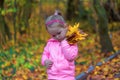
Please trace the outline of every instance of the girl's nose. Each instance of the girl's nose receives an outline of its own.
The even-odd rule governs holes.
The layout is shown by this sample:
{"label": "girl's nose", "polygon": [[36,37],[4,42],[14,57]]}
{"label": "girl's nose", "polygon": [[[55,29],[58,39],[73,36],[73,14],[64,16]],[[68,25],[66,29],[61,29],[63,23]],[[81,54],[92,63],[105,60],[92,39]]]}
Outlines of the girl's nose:
{"label": "girl's nose", "polygon": [[57,35],[56,38],[59,39],[60,37],[61,36]]}

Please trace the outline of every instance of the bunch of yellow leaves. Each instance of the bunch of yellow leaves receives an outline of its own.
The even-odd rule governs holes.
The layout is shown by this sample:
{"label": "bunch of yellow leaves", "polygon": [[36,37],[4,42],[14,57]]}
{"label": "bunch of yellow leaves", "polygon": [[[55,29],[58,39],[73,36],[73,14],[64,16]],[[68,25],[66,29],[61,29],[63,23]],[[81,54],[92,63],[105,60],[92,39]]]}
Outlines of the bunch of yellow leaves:
{"label": "bunch of yellow leaves", "polygon": [[78,42],[78,41],[85,40],[87,35],[86,33],[82,32],[79,28],[79,23],[78,23],[73,26],[70,25],[68,29],[68,31],[66,35],[68,43],[70,44],[74,44]]}

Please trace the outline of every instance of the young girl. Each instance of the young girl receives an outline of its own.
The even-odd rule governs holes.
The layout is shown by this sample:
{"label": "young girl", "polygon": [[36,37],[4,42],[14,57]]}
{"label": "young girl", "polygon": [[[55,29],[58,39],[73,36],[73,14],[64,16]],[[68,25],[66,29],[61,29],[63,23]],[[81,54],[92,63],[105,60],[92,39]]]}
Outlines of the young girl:
{"label": "young girl", "polygon": [[48,40],[48,41],[44,49],[42,56],[42,60],[41,62],[44,67],[45,65],[47,69],[48,79],[49,80],[75,80],[75,66],[74,61],[77,55],[78,51],[78,49],[77,44],[72,45],[68,44],[67,40],[66,39],[67,25],[66,25],[64,20],[62,16],[57,12],[55,14],[47,18],[46,23],[46,28],[48,32],[51,36],[52,38]]}

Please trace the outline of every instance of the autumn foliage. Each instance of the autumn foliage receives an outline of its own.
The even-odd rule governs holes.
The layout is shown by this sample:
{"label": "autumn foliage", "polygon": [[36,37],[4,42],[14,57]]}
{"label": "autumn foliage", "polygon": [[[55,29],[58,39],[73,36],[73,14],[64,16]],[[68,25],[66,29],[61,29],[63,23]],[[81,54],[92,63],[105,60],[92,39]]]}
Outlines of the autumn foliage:
{"label": "autumn foliage", "polygon": [[68,29],[68,31],[66,35],[68,43],[70,44],[74,44],[82,40],[86,40],[85,39],[87,35],[86,33],[82,32],[79,28],[79,23],[78,23],[73,26],[70,25]]}

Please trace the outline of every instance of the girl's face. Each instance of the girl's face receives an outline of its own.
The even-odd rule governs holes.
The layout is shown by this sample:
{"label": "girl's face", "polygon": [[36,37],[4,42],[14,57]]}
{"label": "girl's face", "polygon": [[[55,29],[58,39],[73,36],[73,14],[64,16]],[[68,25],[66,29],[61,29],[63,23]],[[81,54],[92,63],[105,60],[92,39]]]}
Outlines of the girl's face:
{"label": "girl's face", "polygon": [[61,41],[65,38],[67,30],[67,27],[62,27],[58,25],[52,25],[51,27],[47,27],[48,33],[50,33],[53,38],[59,40],[57,41]]}

